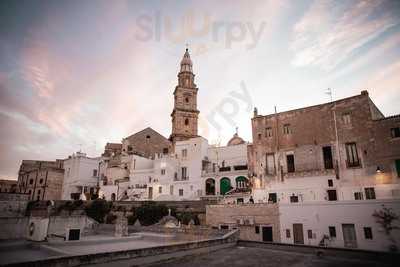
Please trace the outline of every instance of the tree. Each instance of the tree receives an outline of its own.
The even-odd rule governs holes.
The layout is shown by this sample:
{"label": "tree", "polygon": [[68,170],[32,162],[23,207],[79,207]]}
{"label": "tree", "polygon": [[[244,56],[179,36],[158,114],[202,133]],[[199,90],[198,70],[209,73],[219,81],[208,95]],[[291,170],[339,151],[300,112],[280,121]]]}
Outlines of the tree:
{"label": "tree", "polygon": [[392,244],[389,246],[389,250],[392,251],[396,251],[398,250],[397,245],[395,240],[392,236],[391,234],[393,230],[397,230],[400,229],[398,226],[392,224],[399,219],[399,216],[393,212],[393,210],[382,205],[382,209],[378,211],[375,210],[372,216],[375,217],[376,222],[382,227],[389,240]]}

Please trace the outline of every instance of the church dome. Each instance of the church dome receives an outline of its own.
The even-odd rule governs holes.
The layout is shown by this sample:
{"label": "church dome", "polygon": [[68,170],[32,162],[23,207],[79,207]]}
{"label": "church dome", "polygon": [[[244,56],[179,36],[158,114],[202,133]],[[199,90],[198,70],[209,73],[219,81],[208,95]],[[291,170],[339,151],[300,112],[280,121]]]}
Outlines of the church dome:
{"label": "church dome", "polygon": [[181,72],[187,71],[188,72],[192,72],[192,62],[190,58],[190,55],[187,48],[186,50],[182,60],[181,61]]}
{"label": "church dome", "polygon": [[234,135],[229,141],[227,145],[227,146],[231,146],[235,145],[244,144],[245,142],[241,137],[240,138],[236,132]]}

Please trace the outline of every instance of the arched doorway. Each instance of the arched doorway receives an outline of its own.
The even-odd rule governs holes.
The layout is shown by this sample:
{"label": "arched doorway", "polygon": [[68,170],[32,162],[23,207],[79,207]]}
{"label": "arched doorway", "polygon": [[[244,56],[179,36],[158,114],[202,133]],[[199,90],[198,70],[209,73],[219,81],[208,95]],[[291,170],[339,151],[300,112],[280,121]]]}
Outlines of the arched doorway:
{"label": "arched doorway", "polygon": [[236,180],[236,188],[247,188],[247,182],[248,182],[246,177],[242,176],[237,176],[235,180]]}
{"label": "arched doorway", "polygon": [[208,178],[206,181],[206,195],[215,195],[215,180],[211,178]]}
{"label": "arched doorway", "polygon": [[229,178],[225,177],[220,180],[220,193],[221,195],[225,195],[231,188],[231,183]]}

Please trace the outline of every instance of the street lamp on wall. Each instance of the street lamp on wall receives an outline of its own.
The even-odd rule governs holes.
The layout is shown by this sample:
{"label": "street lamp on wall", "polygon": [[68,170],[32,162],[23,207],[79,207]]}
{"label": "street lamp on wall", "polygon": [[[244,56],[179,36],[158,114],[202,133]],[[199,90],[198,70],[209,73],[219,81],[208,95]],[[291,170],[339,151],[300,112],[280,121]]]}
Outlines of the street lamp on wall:
{"label": "street lamp on wall", "polygon": [[378,165],[376,169],[376,173],[382,173],[382,171],[379,165]]}

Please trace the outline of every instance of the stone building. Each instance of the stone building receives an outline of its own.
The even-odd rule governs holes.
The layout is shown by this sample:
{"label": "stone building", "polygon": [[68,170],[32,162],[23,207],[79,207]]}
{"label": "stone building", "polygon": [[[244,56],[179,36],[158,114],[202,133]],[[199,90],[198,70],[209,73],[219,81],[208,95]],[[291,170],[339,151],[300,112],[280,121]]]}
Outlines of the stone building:
{"label": "stone building", "polygon": [[399,198],[400,148],[400,116],[385,118],[369,97],[367,90],[358,95],[328,103],[264,116],[258,115],[256,109],[252,122],[253,144],[248,147],[248,153],[250,168],[254,178],[254,192],[258,201],[289,202],[327,200],[351,200],[393,198]]}
{"label": "stone building", "polygon": [[30,200],[57,200],[61,199],[62,188],[64,173],[63,164],[63,160],[49,161],[27,160],[23,160],[18,173],[18,191],[21,193],[30,194]]}
{"label": "stone building", "polygon": [[0,179],[0,193],[16,193],[18,191],[17,188],[17,181],[15,180],[10,180]]}
{"label": "stone building", "polygon": [[174,94],[174,107],[171,115],[172,119],[172,133],[169,139],[174,142],[179,141],[186,140],[190,138],[198,136],[198,118],[199,110],[197,110],[197,95],[198,89],[194,81],[194,76],[192,68],[192,62],[187,48],[180,65],[180,71],[178,75],[178,84],[175,89]]}
{"label": "stone building", "polygon": [[166,138],[156,131],[149,127],[129,136],[123,139],[122,142],[122,153],[130,155],[131,154],[136,154],[145,157],[150,158],[154,158],[156,154],[167,154],[171,152],[171,148],[172,146],[170,141]]}

